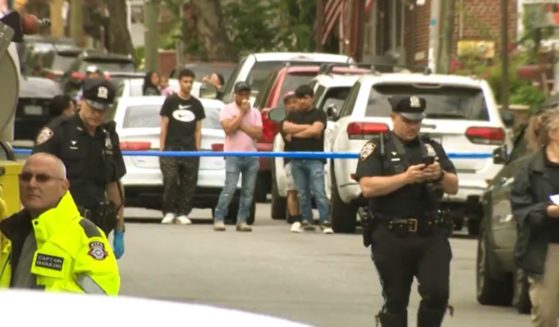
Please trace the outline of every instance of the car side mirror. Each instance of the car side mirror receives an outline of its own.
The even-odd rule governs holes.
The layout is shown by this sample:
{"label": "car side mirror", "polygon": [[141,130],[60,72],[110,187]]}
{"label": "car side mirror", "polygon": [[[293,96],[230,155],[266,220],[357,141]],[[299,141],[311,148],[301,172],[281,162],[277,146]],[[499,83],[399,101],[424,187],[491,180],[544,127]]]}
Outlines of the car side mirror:
{"label": "car side mirror", "polygon": [[326,110],[327,117],[333,120],[337,120],[339,118],[339,114],[337,108],[335,104],[332,104],[328,106]]}
{"label": "car side mirror", "polygon": [[493,151],[493,163],[496,164],[506,164],[508,160],[507,147],[508,146],[504,145],[497,148]]}
{"label": "car side mirror", "polygon": [[268,118],[272,121],[279,123],[286,119],[286,113],[285,108],[281,107],[277,107],[270,110],[268,114]]}
{"label": "car side mirror", "polygon": [[200,97],[203,98],[208,98],[213,99],[217,98],[217,92],[218,94],[217,88],[213,85],[207,83],[203,83],[200,88]]}
{"label": "car side mirror", "polygon": [[504,111],[502,112],[501,113],[501,117],[505,126],[508,128],[512,127],[514,124],[514,118],[513,114],[509,112]]}

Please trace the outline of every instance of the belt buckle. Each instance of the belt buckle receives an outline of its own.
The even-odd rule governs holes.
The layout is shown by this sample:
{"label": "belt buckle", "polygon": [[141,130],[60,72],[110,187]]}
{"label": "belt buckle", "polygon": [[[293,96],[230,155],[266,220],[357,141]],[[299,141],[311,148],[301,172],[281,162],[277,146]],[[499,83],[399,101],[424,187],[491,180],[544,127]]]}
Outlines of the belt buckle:
{"label": "belt buckle", "polygon": [[408,228],[409,232],[417,232],[418,228],[418,219],[414,218],[410,218],[409,220],[408,218]]}

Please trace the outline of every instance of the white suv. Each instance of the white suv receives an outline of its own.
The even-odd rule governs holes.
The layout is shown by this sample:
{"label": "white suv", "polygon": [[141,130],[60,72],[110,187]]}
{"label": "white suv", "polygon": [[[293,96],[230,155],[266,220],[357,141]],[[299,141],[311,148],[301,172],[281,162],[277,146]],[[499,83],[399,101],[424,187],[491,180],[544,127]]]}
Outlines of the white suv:
{"label": "white suv", "polygon": [[[446,196],[443,200],[442,207],[444,214],[451,214],[455,221],[455,226],[460,228],[466,215],[470,232],[474,234],[479,226],[480,198],[482,192],[486,187],[486,180],[493,178],[503,166],[494,164],[491,155],[493,150],[503,144],[511,145],[510,138],[507,134],[489,85],[485,81],[468,77],[449,75],[442,75],[389,73],[362,76],[354,86],[339,113],[330,113],[334,121],[331,136],[332,152],[347,152],[358,153],[366,142],[374,135],[391,128],[391,107],[387,99],[395,95],[417,95],[425,98],[427,102],[426,117],[422,123],[421,133],[426,134],[441,143],[456,167],[459,179],[459,193],[454,196]],[[356,170],[357,159],[334,159],[328,168],[330,170],[332,193],[332,221],[335,232],[352,232],[355,228],[357,207],[366,203],[362,197],[358,183],[352,177]],[[476,154],[477,158],[465,158],[464,154]]]}
{"label": "white suv", "polygon": [[251,86],[252,91],[251,98],[251,103],[253,103],[261,87],[263,87],[269,74],[287,64],[294,65],[307,65],[311,63],[349,63],[354,62],[352,58],[345,55],[321,53],[274,52],[267,53],[254,53],[242,58],[234,69],[224,87],[224,91],[223,101],[226,103],[232,102],[233,88],[236,82],[241,81],[247,81]]}
{"label": "white suv", "polygon": [[[318,109],[327,112],[339,111],[343,104],[352,87],[358,79],[360,75],[322,74],[315,77],[310,83],[315,92],[314,106]],[[272,186],[271,217],[274,219],[284,219],[286,216],[286,200],[287,192],[286,175],[283,157],[275,157],[272,166]],[[325,142],[324,147],[325,151],[330,151],[331,147],[332,134],[335,123],[329,119],[325,133]],[[284,142],[280,132],[274,137],[273,148],[273,152],[279,152],[284,151]],[[327,197],[331,199],[331,179],[329,173],[329,168],[325,170],[326,191]],[[355,73],[364,73],[368,70],[362,69],[356,69]],[[330,159],[327,159],[326,168],[330,166]]]}

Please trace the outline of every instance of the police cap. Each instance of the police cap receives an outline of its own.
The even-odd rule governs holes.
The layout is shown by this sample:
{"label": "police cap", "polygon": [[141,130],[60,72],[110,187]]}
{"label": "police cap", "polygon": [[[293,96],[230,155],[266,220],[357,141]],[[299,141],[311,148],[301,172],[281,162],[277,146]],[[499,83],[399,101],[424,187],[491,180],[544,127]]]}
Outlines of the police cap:
{"label": "police cap", "polygon": [[392,111],[399,114],[407,119],[416,121],[424,119],[424,111],[426,108],[426,101],[424,98],[416,96],[395,96],[388,99],[392,107]]}
{"label": "police cap", "polygon": [[110,81],[98,79],[87,79],[84,81],[83,92],[83,97],[86,103],[91,107],[95,109],[102,110],[108,110],[113,103],[115,96],[115,89],[113,85]]}

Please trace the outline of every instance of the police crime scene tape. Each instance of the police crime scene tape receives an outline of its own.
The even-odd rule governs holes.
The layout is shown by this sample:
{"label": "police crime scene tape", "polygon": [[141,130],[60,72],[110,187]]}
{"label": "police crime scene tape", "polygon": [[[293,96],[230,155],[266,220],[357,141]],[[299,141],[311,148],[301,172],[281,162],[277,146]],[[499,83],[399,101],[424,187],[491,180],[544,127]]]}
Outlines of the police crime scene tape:
{"label": "police crime scene tape", "polygon": [[[122,151],[123,156],[143,156],[166,157],[255,157],[274,158],[279,157],[295,159],[355,159],[359,158],[359,153],[343,152],[301,152],[297,151],[289,152],[236,152],[214,151],[203,150],[201,151]],[[450,159],[483,159],[492,158],[492,153],[461,152],[459,153],[446,153]],[[15,154],[31,154],[31,149],[16,148],[12,149]]]}

